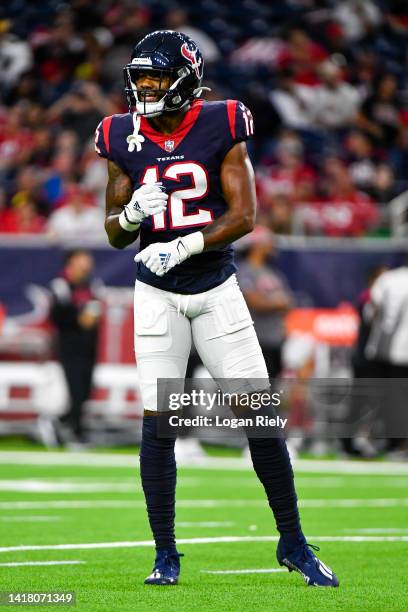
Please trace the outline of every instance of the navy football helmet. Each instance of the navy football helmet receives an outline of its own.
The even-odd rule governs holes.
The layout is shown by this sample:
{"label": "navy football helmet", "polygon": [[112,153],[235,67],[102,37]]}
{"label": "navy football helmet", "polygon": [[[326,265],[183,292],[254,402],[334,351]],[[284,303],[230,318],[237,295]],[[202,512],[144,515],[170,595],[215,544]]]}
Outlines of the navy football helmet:
{"label": "navy football helmet", "polygon": [[[203,74],[203,58],[197,44],[186,35],[175,31],[165,30],[151,33],[146,36],[136,45],[132,54],[130,63],[124,67],[125,89],[129,105],[129,112],[135,107],[137,114],[151,117],[156,116],[168,111],[175,111],[181,109],[193,99],[200,96],[202,89],[201,85]],[[160,99],[154,102],[145,100],[150,92],[138,90],[137,81],[141,71],[157,73],[160,80],[166,75],[170,76],[170,87],[166,89],[159,86]],[[156,89],[153,93],[157,95],[158,91]]]}

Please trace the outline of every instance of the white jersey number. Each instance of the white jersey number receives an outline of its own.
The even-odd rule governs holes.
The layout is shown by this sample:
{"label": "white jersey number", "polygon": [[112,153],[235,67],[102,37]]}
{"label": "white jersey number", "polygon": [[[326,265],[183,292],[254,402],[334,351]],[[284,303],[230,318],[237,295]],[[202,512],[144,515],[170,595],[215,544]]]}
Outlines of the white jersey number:
{"label": "white jersey number", "polygon": [[[179,182],[182,176],[191,176],[192,187],[185,187],[169,192],[168,207],[170,226],[166,228],[166,216],[164,212],[153,216],[153,227],[154,231],[161,231],[167,229],[187,228],[210,223],[213,219],[213,215],[212,210],[200,207],[194,212],[187,213],[185,203],[189,201],[198,200],[203,198],[208,194],[209,182],[207,173],[203,166],[195,162],[176,162],[166,167],[161,178],[165,178],[172,181]],[[158,166],[151,166],[146,169],[141,183],[154,183],[160,181]]]}

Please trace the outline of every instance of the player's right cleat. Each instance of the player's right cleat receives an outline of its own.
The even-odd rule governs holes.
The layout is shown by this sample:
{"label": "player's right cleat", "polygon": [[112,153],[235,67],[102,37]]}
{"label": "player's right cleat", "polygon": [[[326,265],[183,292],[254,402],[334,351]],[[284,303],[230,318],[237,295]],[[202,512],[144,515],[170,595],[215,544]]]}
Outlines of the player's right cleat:
{"label": "player's right cleat", "polygon": [[155,563],[151,574],[145,579],[144,584],[155,585],[176,585],[178,582],[180,571],[180,557],[184,556],[176,551],[158,550],[156,556]]}
{"label": "player's right cleat", "polygon": [[289,571],[296,571],[302,575],[305,581],[308,586],[339,587],[339,582],[336,576],[329,567],[328,567],[315,556],[311,549],[319,551],[319,547],[304,543],[291,552],[286,551],[281,538],[277,548],[277,559],[280,565],[288,567]]}

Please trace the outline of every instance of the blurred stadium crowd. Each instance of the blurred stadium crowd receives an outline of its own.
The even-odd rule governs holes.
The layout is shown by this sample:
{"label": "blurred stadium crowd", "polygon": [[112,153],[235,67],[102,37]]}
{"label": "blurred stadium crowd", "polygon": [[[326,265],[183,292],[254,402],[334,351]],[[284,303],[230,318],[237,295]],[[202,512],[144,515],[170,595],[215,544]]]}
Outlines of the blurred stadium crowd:
{"label": "blurred stadium crowd", "polygon": [[198,0],[195,4],[162,0],[84,0],[31,2],[27,0],[10,0],[0,7],[0,231],[15,234],[47,234],[51,238],[81,238],[102,236],[104,196],[106,176],[105,162],[94,155],[93,130],[103,116],[127,111],[123,89],[122,69],[135,43],[148,32],[162,27],[186,32],[199,44],[206,60],[206,84],[213,88],[209,98],[240,98],[254,113],[256,132],[250,151],[256,166],[259,201],[259,221],[277,233],[337,236],[390,235],[401,230],[392,226],[393,202],[405,202],[408,185],[408,8],[405,0],[288,0],[279,2]]}

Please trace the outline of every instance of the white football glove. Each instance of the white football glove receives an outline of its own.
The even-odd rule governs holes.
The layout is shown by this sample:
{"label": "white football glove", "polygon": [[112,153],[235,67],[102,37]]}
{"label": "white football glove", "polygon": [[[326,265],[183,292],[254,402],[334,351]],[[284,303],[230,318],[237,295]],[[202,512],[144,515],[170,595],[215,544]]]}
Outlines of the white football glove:
{"label": "white football glove", "polygon": [[141,262],[152,272],[161,277],[174,267],[184,261],[191,256],[202,252],[204,247],[204,238],[202,232],[195,232],[184,237],[181,237],[167,243],[155,243],[150,245],[138,253],[135,258],[135,262]]}
{"label": "white football glove", "polygon": [[124,230],[130,232],[138,230],[141,222],[146,217],[160,213],[166,210],[168,195],[162,189],[161,183],[155,183],[153,184],[144,184],[133,192],[132,198],[125,206],[119,217],[119,223]]}

